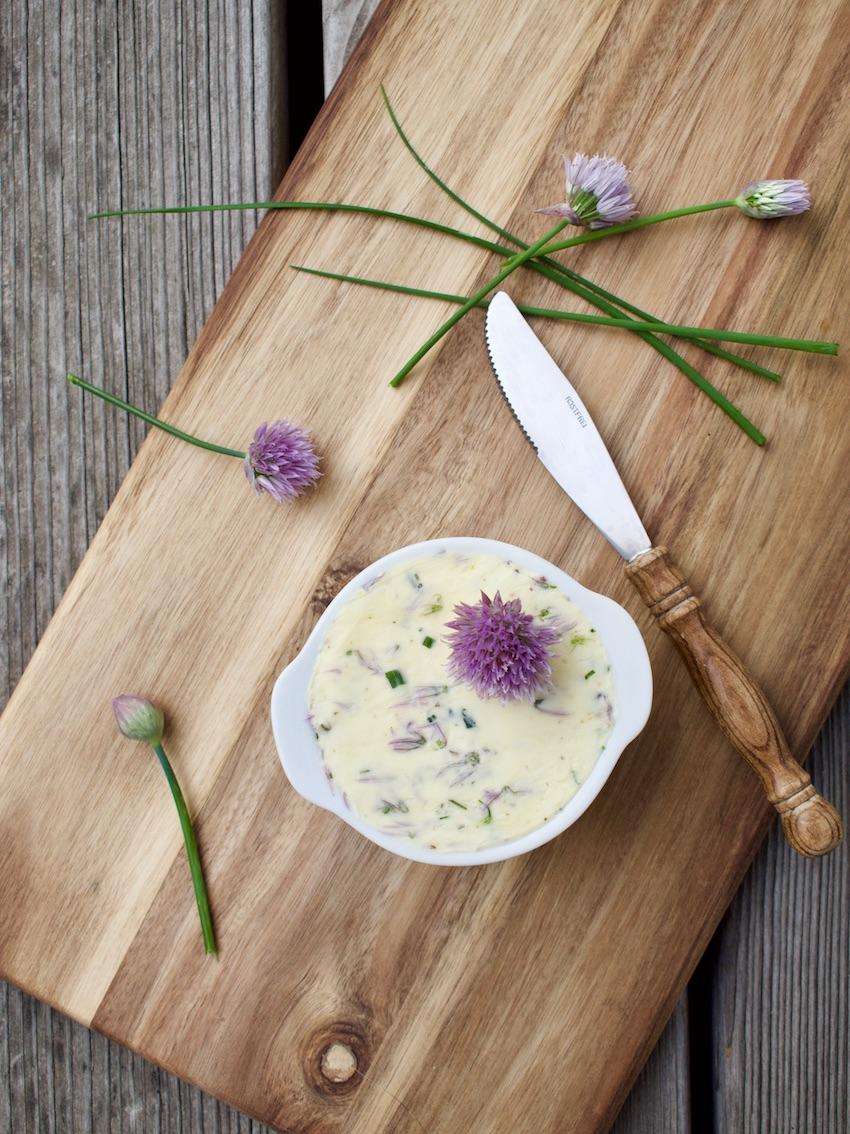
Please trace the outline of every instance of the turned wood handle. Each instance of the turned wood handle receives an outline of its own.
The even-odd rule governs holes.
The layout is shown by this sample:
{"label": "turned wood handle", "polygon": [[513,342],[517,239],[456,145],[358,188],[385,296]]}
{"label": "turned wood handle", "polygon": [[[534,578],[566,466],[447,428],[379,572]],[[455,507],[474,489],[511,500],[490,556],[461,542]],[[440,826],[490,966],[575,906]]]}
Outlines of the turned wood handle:
{"label": "turned wood handle", "polygon": [[842,822],[834,808],[814,789],[809,775],[793,756],[766,697],[733,652],[705,620],[700,603],[665,547],[654,547],[627,564],[626,573],[663,630],[673,639],[700,693],[729,739],[762,781],[767,797],[780,815],[786,839],[797,852],[806,856],[821,856],[835,847],[843,837]]}

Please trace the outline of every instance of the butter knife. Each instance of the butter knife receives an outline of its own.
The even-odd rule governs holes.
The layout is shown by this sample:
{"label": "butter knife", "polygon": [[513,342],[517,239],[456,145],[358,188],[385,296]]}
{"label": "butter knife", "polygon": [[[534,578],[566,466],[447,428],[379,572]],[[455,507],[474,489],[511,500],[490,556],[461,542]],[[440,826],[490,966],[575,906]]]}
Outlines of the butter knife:
{"label": "butter knife", "polygon": [[730,741],[759,777],[767,797],[780,816],[786,840],[802,856],[820,856],[834,848],[842,839],[842,822],[836,811],[813,787],[810,776],[795,759],[764,694],[738,658],[705,619],[701,604],[665,547],[652,544],[600,436],[581,399],[506,293],[501,291],[492,298],[486,314],[486,342],[493,370],[509,405],[546,469],[626,561],[625,572],[663,631],[673,640],[698,690]]}

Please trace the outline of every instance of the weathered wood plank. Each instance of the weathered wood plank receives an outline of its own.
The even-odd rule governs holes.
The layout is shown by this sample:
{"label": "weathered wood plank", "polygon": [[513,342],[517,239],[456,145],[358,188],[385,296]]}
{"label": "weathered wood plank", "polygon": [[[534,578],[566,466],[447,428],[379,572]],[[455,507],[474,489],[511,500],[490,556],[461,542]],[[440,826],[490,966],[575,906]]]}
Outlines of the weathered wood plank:
{"label": "weathered wood plank", "polygon": [[[71,367],[124,392],[151,411],[157,409],[258,220],[250,213],[201,217],[167,226],[155,220],[146,228],[86,224],[85,213],[99,207],[162,199],[177,201],[265,197],[274,189],[283,168],[287,121],[282,98],[282,5],[279,0],[131,3],[111,5],[16,1],[0,6],[4,209],[2,217],[2,389],[0,439],[0,566],[5,569],[4,628],[0,660],[0,698],[5,702],[126,472],[144,431],[68,394],[63,375]],[[260,1126],[7,985],[0,985],[0,1132],[125,1132],[250,1134]]]}
{"label": "weathered wood plank", "polygon": [[7,1000],[0,1022],[0,1036],[10,1035],[11,1046],[6,1050],[0,1037],[0,1057],[13,1052],[12,1063],[0,1062],[0,1131],[18,1134],[196,1134],[261,1134],[266,1128],[213,1099],[124,1048],[87,1029],[12,988],[3,985],[2,991]]}
{"label": "weathered wood plank", "polygon": [[[850,864],[848,849],[813,863],[795,857],[774,830],[755,863],[719,932],[715,980],[715,1031],[716,1127],[718,1134],[761,1134],[768,1130],[844,1134],[850,1127]],[[810,765],[814,775],[846,816],[850,803],[850,687],[843,694],[814,749]]]}
{"label": "weathered wood plank", "polygon": [[688,1012],[687,999],[685,994],[680,1000],[658,1043],[636,1081],[612,1129],[613,1134],[691,1134],[691,1104],[689,1086]]}
{"label": "weathered wood plank", "polygon": [[325,90],[328,94],[336,82],[344,65],[357,43],[370,18],[378,6],[379,0],[322,0]]}

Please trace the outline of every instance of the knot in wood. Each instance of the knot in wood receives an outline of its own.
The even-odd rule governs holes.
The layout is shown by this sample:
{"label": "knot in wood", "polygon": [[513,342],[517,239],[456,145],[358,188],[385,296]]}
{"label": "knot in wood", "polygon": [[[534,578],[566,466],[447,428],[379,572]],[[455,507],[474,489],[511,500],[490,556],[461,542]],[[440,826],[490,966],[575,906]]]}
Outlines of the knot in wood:
{"label": "knot in wood", "polygon": [[303,1063],[305,1075],[311,1086],[323,1095],[338,1097],[354,1091],[361,1081],[369,1063],[369,1048],[367,1039],[357,1025],[347,1021],[335,1021],[318,1028],[307,1040],[303,1054]]}
{"label": "knot in wood", "polygon": [[363,564],[346,560],[336,564],[329,564],[314,591],[309,604],[316,615],[323,613],[331,601],[348,582],[363,569]]}
{"label": "knot in wood", "polygon": [[347,1082],[355,1073],[357,1069],[357,1058],[351,1047],[346,1044],[335,1041],[323,1050],[320,1060],[320,1069],[323,1076],[332,1083],[340,1083]]}

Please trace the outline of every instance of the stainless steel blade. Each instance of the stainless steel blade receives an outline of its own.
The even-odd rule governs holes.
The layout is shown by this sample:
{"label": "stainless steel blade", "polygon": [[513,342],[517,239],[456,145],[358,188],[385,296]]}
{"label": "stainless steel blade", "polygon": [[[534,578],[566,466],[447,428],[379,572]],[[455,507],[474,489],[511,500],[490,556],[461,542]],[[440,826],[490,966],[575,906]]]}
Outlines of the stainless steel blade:
{"label": "stainless steel blade", "polygon": [[583,402],[506,293],[498,292],[490,302],[486,317],[486,339],[492,367],[509,405],[546,469],[627,562],[651,547],[651,543],[612,460]]}

